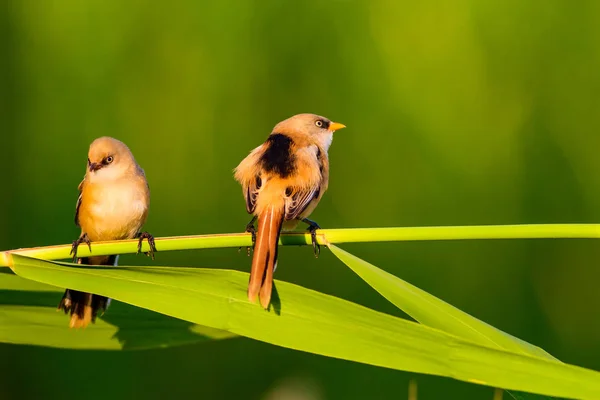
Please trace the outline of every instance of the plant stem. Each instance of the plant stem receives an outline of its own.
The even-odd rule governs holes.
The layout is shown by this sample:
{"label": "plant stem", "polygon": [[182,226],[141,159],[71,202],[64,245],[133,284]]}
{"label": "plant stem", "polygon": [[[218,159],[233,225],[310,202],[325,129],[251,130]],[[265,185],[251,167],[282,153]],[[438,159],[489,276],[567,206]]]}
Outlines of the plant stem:
{"label": "plant stem", "polygon": [[[361,228],[341,229],[324,229],[317,231],[318,242],[323,245],[331,243],[414,241],[465,240],[498,239],[538,239],[559,238],[600,239],[600,224],[532,224],[530,225],[448,226],[438,227]],[[245,247],[251,245],[250,234],[246,233],[202,235],[156,238],[155,242],[159,252],[179,250],[188,250],[212,248]],[[0,253],[0,267],[10,265],[11,253],[37,258],[52,260],[69,259],[71,244],[4,251]],[[135,253],[137,249],[137,240],[125,240],[121,241],[99,242],[92,244],[93,255],[101,255]],[[283,245],[307,245],[311,243],[310,233],[283,233],[279,242]],[[78,248],[78,256],[85,257],[91,255],[86,245]],[[144,241],[143,251],[148,251],[148,245]]]}

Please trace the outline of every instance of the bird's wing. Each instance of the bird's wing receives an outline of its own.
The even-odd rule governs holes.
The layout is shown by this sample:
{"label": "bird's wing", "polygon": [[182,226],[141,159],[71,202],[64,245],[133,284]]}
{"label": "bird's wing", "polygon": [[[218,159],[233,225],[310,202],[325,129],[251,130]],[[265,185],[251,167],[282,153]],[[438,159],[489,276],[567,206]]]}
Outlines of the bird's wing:
{"label": "bird's wing", "polygon": [[264,184],[261,177],[261,170],[259,167],[259,161],[261,156],[264,151],[265,146],[262,144],[251,151],[249,155],[241,161],[239,165],[235,169],[235,178],[242,186],[243,193],[246,201],[246,208],[248,213],[252,214],[255,210],[258,193],[260,189]]}
{"label": "bird's wing", "polygon": [[138,173],[139,176],[144,179],[145,182],[148,189],[149,191],[150,189],[149,184],[146,177],[145,172],[143,168],[140,167],[142,166],[137,165],[137,169]]}
{"label": "bird's wing", "polygon": [[256,178],[248,181],[243,185],[245,194],[246,206],[247,211],[250,215],[254,212],[259,191],[262,185],[262,181],[261,177],[257,174]]}
{"label": "bird's wing", "polygon": [[285,211],[284,215],[286,220],[291,220],[295,219],[303,212],[313,199],[318,198],[320,191],[320,182],[319,184],[306,188],[291,188],[291,195],[286,199],[285,206]]}
{"label": "bird's wing", "polygon": [[297,151],[296,155],[297,161],[302,167],[302,179],[305,185],[288,187],[286,192],[285,211],[284,215],[286,220],[292,220],[298,218],[305,210],[314,199],[319,198],[324,182],[322,154],[318,146],[309,146]]}
{"label": "bird's wing", "polygon": [[83,188],[85,180],[85,179],[79,184],[78,188],[79,194],[78,199],[76,204],[75,219],[75,225],[80,227],[79,222],[79,212],[82,201]]}

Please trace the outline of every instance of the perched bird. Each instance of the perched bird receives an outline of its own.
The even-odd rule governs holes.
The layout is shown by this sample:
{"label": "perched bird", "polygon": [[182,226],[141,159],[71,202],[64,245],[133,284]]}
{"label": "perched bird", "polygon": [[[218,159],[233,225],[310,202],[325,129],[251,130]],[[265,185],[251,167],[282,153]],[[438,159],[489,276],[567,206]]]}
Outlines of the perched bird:
{"label": "perched bird", "polygon": [[[86,175],[78,187],[80,194],[76,205],[75,222],[81,229],[81,235],[72,245],[73,262],[77,262],[77,248],[82,243],[87,244],[91,252],[91,242],[139,238],[138,253],[140,252],[143,239],[147,239],[150,246],[149,254],[153,259],[156,249],[153,236],[140,230],[147,218],[150,198],[149,189],[143,169],[138,165],[128,147],[120,141],[110,137],[101,137],[92,142],[89,149]],[[90,322],[94,322],[98,312],[106,309],[111,300],[103,296],[67,289],[58,307],[71,315],[70,328],[86,327]],[[78,259],[78,263],[92,265],[117,265],[118,256],[92,256]]]}
{"label": "perched bird", "polygon": [[[253,150],[234,170],[234,177],[241,184],[246,203],[247,212],[255,215],[245,229],[253,234],[254,249],[248,291],[248,299],[253,303],[259,295],[261,305],[266,309],[270,304],[273,274],[277,264],[278,241],[281,230],[293,230],[301,220],[308,224],[312,237],[313,248],[317,257],[319,252],[315,231],[320,226],[307,218],[316,207],[328,186],[329,174],[328,150],[332,142],[334,132],[345,127],[345,125],[333,122],[324,117],[312,114],[298,114],[277,124],[265,142]],[[254,228],[254,221],[258,219],[257,232]]]}

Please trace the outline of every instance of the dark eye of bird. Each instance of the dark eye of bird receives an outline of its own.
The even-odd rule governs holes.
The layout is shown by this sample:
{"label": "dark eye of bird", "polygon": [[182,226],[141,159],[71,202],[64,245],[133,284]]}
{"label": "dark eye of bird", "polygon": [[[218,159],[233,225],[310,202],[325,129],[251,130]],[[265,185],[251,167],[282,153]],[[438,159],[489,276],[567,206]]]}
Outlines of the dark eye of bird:
{"label": "dark eye of bird", "polygon": [[256,188],[259,189],[262,185],[262,180],[260,176],[257,176],[256,179]]}
{"label": "dark eye of bird", "polygon": [[287,187],[285,193],[285,194],[287,197],[291,196],[291,195],[293,191],[291,187]]}
{"label": "dark eye of bird", "polygon": [[106,157],[104,161],[105,161],[104,164],[109,164],[113,162],[113,157],[111,156],[107,156],[109,157]]}
{"label": "dark eye of bird", "polygon": [[321,120],[317,120],[315,123],[316,126],[318,127],[322,127],[323,125],[323,121]]}

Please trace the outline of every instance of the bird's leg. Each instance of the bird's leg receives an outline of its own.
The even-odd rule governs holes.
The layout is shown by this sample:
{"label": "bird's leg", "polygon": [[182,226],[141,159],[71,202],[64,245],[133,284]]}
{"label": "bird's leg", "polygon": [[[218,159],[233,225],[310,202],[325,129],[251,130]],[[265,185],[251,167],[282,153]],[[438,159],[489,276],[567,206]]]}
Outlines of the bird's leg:
{"label": "bird's leg", "polygon": [[320,246],[317,242],[316,234],[316,230],[321,229],[319,225],[315,222],[307,218],[302,218],[301,221],[304,222],[309,225],[308,231],[311,233],[311,238],[314,254],[316,258],[318,258],[320,254]]}
{"label": "bird's leg", "polygon": [[[252,239],[252,249],[254,249],[256,240],[256,229],[254,226],[254,222],[256,221],[257,217],[258,216],[254,216],[248,224],[246,225],[245,232],[251,233]],[[250,256],[250,247],[247,247],[247,255]]]}
{"label": "bird's leg", "polygon": [[91,254],[91,242],[88,236],[87,237],[87,233],[83,233],[77,240],[73,241],[71,249],[70,255],[72,254],[73,255],[72,262],[77,262],[77,254],[78,246],[82,243],[86,243]]}
{"label": "bird's leg", "polygon": [[150,248],[149,252],[145,252],[144,254],[151,257],[153,261],[154,259],[154,253],[158,251],[157,250],[155,244],[154,236],[147,232],[142,232],[138,234],[138,249],[137,253],[138,255],[141,251],[142,245],[144,239],[147,239]]}

